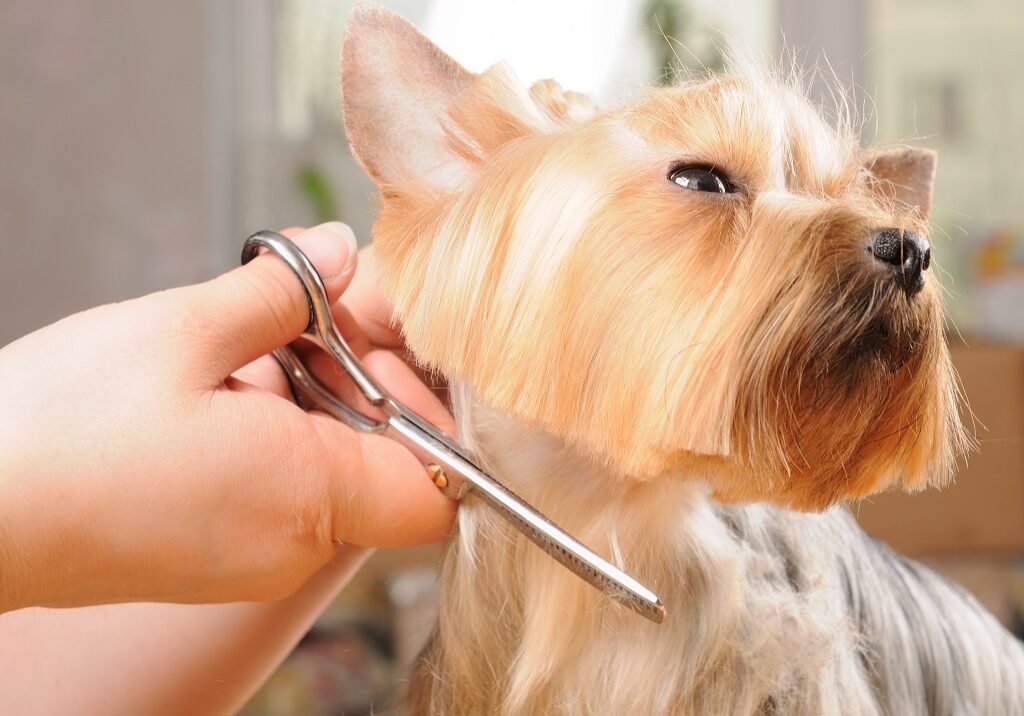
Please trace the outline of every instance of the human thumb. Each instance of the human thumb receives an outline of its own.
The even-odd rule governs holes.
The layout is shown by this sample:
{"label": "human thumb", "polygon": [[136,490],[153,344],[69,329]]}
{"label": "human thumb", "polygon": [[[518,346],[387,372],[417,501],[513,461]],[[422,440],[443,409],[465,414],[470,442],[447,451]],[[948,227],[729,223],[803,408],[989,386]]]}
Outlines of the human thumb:
{"label": "human thumb", "polygon": [[[273,254],[262,254],[247,264],[192,289],[199,292],[196,318],[204,325],[210,325],[214,333],[208,343],[209,355],[205,356],[207,365],[222,378],[261,356],[294,340],[307,326],[310,320],[308,299],[300,282],[283,260]],[[330,222],[307,230],[295,237],[294,242],[307,255],[322,278],[330,301],[335,302],[353,277],[357,256],[356,238],[350,228],[339,222]]]}

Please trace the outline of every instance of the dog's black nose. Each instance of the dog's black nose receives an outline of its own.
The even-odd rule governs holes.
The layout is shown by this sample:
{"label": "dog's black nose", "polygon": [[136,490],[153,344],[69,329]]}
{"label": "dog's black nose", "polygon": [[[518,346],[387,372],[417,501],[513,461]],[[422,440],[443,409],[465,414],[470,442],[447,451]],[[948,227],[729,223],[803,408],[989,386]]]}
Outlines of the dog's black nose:
{"label": "dog's black nose", "polygon": [[887,228],[876,233],[872,238],[871,251],[875,259],[890,265],[895,282],[908,296],[912,296],[923,288],[925,280],[923,274],[930,266],[930,246],[928,241],[918,234],[893,228]]}

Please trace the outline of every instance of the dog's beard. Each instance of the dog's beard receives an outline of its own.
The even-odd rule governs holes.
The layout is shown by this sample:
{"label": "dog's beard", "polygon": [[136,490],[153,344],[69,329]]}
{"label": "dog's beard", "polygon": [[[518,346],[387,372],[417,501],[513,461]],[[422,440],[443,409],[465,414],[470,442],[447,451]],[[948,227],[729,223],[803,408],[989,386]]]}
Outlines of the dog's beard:
{"label": "dog's beard", "polygon": [[[775,498],[787,494],[791,504],[802,507],[821,507],[844,497],[866,494],[901,480],[912,487],[921,486],[930,477],[928,468],[946,470],[941,449],[956,413],[947,388],[952,378],[943,346],[940,308],[930,292],[908,299],[901,291],[885,284],[871,265],[862,261],[850,269],[841,285],[826,281],[815,287],[804,281],[789,288],[797,297],[778,297],[772,301],[766,315],[751,328],[748,344],[776,348],[746,362],[748,371],[741,377],[732,438],[736,456],[751,469],[753,494],[761,483]],[[800,319],[794,322],[770,314],[800,306]],[[782,324],[789,328],[776,336],[763,333]]]}

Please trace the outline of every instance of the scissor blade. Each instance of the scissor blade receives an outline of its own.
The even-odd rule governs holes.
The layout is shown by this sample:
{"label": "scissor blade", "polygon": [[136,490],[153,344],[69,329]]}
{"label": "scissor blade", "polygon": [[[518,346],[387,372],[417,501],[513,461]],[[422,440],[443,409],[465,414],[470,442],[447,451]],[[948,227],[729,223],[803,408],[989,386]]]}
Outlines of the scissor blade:
{"label": "scissor blade", "polygon": [[474,483],[476,493],[516,528],[543,550],[575,574],[613,599],[654,622],[662,623],[665,613],[664,607],[656,595],[637,581],[598,555],[538,512],[501,484],[488,477],[487,481],[481,484]]}
{"label": "scissor blade", "polygon": [[417,422],[402,414],[389,416],[389,425],[402,437],[404,442],[442,466],[448,474],[459,477],[471,486],[482,499],[513,526],[548,554],[575,574],[611,598],[656,623],[662,623],[665,613],[664,607],[656,595],[637,581],[578,541],[507,488],[477,466],[460,451],[453,449],[448,440],[424,431]]}

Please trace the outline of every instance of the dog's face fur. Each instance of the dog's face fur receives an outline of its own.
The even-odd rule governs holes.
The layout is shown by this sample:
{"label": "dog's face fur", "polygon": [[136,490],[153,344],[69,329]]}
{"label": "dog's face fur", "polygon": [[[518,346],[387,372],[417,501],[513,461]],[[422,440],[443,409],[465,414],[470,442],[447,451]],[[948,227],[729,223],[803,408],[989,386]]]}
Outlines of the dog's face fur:
{"label": "dog's face fur", "polygon": [[543,429],[624,479],[707,478],[719,500],[768,500],[801,508],[816,508],[898,484],[912,489],[946,477],[963,440],[957,414],[955,378],[944,342],[939,288],[931,275],[917,293],[900,287],[892,268],[872,256],[872,236],[886,228],[926,235],[935,157],[925,150],[860,151],[853,131],[831,127],[794,86],[749,71],[656,90],[631,105],[607,111],[549,81],[524,90],[501,65],[477,76],[464,70],[394,14],[363,7],[351,18],[342,63],[345,123],[354,154],[379,186],[383,202],[373,241],[410,346],[418,358],[450,378],[471,384],[483,402]]}

